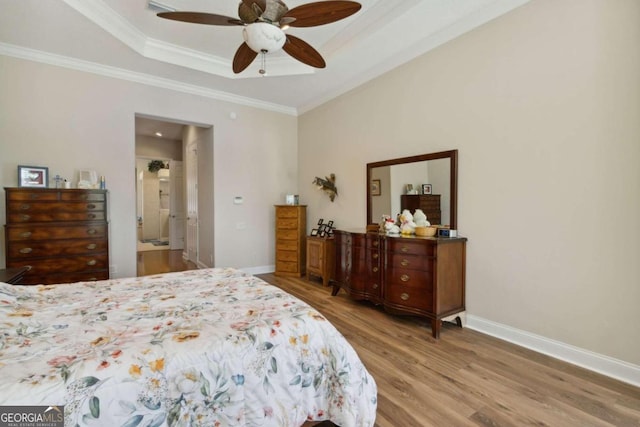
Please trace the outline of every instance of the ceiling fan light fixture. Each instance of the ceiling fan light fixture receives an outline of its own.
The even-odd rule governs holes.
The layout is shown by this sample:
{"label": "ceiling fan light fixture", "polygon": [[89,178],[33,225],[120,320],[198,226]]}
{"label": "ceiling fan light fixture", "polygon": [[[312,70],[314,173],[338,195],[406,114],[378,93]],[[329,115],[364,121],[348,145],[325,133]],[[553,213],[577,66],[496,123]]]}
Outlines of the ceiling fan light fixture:
{"label": "ceiling fan light fixture", "polygon": [[286,37],[282,29],[272,24],[264,22],[256,22],[245,26],[243,30],[243,36],[246,43],[254,52],[259,53],[264,51],[269,52],[275,52],[282,48],[286,40]]}

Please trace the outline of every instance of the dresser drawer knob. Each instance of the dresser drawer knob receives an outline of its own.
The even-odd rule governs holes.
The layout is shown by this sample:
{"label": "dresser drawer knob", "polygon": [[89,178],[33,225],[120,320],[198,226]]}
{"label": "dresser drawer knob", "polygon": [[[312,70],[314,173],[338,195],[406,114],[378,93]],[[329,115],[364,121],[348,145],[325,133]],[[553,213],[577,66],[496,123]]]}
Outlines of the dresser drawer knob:
{"label": "dresser drawer knob", "polygon": [[408,282],[410,279],[410,277],[408,275],[404,274],[400,277],[400,280],[404,282]]}
{"label": "dresser drawer knob", "polygon": [[92,250],[96,249],[97,245],[95,243],[91,243],[86,246],[87,249]]}
{"label": "dresser drawer knob", "polygon": [[88,204],[87,207],[87,209],[92,210],[90,209],[95,209],[96,207],[96,205],[94,204]]}
{"label": "dresser drawer knob", "polygon": [[97,230],[96,232],[96,229],[88,229],[87,232],[88,234],[92,235],[96,234]]}
{"label": "dresser drawer knob", "polygon": [[402,293],[400,296],[400,297],[403,301],[407,301],[410,297],[408,293]]}
{"label": "dresser drawer knob", "polygon": [[411,263],[408,260],[404,259],[401,262],[401,266],[405,267],[409,265]]}
{"label": "dresser drawer knob", "polygon": [[380,286],[376,283],[374,283],[372,286],[373,289],[376,289]]}
{"label": "dresser drawer knob", "polygon": [[379,258],[379,254],[377,253],[373,253],[372,256],[373,259],[377,259]]}
{"label": "dresser drawer knob", "polygon": [[409,248],[407,246],[404,246],[401,248],[401,252],[405,253],[408,252]]}
{"label": "dresser drawer knob", "polygon": [[26,221],[30,220],[31,216],[26,214],[24,214],[20,216],[20,219],[24,221]]}
{"label": "dresser drawer knob", "polygon": [[32,233],[33,232],[27,231],[20,233],[20,237],[25,238],[27,238],[31,237]]}
{"label": "dresser drawer knob", "polygon": [[89,214],[87,215],[88,219],[95,219],[96,217],[96,215],[94,214]]}
{"label": "dresser drawer knob", "polygon": [[86,263],[89,267],[90,266],[96,265],[97,261],[95,260],[91,260]]}
{"label": "dresser drawer knob", "polygon": [[28,254],[32,252],[33,250],[32,248],[28,247],[24,248],[21,248],[19,252],[23,254]]}
{"label": "dresser drawer knob", "polygon": [[28,210],[30,209],[30,205],[28,204],[22,204],[20,208],[22,210]]}
{"label": "dresser drawer knob", "polygon": [[372,243],[373,246],[376,247],[380,244],[379,243],[377,240],[374,240]]}
{"label": "dresser drawer knob", "polygon": [[378,272],[379,268],[376,266],[374,267],[372,268],[374,269],[372,269],[374,273],[377,272]]}

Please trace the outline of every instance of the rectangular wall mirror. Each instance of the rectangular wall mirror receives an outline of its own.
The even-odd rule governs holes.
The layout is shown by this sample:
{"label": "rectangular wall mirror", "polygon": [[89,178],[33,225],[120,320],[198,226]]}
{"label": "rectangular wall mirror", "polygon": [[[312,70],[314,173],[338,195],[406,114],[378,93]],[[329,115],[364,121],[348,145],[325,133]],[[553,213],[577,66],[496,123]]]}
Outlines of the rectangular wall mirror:
{"label": "rectangular wall mirror", "polygon": [[[434,212],[429,220],[434,224],[448,225],[453,229],[457,229],[457,150],[446,151],[381,161],[367,164],[367,218],[368,224],[380,223],[383,214],[394,216],[401,212],[403,200],[406,204],[408,199],[423,196],[425,191],[429,197],[429,203],[439,204],[439,216]],[[407,193],[411,197],[402,199]]]}

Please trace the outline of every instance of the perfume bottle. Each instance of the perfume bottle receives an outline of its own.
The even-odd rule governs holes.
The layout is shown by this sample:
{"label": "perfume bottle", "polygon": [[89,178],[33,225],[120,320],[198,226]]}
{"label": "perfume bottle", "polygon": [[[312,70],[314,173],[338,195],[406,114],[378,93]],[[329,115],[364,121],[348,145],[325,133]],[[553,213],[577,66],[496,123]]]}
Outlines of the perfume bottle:
{"label": "perfume bottle", "polygon": [[104,190],[105,188],[106,190],[106,183],[105,178],[106,177],[102,176],[100,178],[100,189]]}

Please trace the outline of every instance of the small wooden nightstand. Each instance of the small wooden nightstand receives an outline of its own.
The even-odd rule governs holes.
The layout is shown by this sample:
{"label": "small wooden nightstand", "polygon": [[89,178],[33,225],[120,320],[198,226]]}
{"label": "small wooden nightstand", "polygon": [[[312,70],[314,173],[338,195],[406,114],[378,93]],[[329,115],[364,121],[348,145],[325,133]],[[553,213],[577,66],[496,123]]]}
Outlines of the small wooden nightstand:
{"label": "small wooden nightstand", "polygon": [[22,278],[26,272],[30,270],[30,267],[26,266],[24,267],[13,268],[5,269],[0,269],[0,282],[11,284],[17,284]]}
{"label": "small wooden nightstand", "polygon": [[307,239],[307,255],[306,272],[307,280],[312,276],[316,276],[322,278],[323,286],[329,286],[329,280],[334,278],[335,264],[335,242],[333,237],[326,238],[309,236]]}

